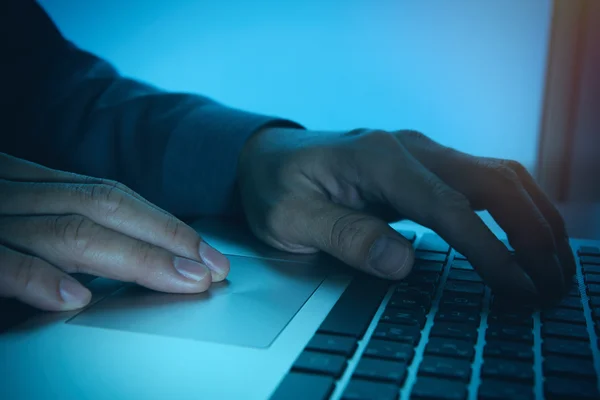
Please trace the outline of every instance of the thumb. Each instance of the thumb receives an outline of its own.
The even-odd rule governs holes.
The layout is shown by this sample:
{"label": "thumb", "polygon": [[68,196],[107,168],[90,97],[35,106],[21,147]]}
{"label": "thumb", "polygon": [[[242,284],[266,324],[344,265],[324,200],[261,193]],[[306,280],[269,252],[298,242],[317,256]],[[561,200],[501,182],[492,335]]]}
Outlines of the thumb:
{"label": "thumb", "polygon": [[304,207],[302,219],[305,221],[301,232],[296,232],[302,236],[300,240],[311,246],[326,252],[339,259],[349,265],[370,274],[387,279],[402,279],[408,275],[412,268],[414,260],[414,253],[411,243],[393,229],[385,222],[373,216],[326,201],[311,201],[309,207]]}

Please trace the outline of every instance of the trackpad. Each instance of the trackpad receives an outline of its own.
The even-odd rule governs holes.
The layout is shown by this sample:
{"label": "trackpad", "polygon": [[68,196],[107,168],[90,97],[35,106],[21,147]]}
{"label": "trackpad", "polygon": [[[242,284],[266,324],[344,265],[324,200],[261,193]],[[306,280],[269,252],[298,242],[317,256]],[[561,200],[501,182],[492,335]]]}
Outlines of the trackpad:
{"label": "trackpad", "polygon": [[236,256],[229,256],[232,267],[227,281],[213,284],[207,293],[188,295],[179,295],[159,293],[134,285],[127,285],[76,316],[67,323],[72,324],[208,341],[260,348],[268,347],[313,293],[325,278],[325,271],[316,265]]}

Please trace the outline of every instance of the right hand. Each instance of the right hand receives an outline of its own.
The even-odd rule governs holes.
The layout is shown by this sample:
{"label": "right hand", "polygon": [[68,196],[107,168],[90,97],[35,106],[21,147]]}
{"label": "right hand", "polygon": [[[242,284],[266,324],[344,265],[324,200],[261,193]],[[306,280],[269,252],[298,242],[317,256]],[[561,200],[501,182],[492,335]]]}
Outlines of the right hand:
{"label": "right hand", "polygon": [[159,291],[177,293],[195,293],[207,290],[212,282],[225,279],[229,271],[229,261],[220,253],[203,241],[194,230],[170,214],[147,201],[138,194],[119,183],[50,169],[0,152],[0,297],[12,297],[43,310],[71,310],[85,306],[91,300],[91,292],[67,273],[85,273],[138,284]]}

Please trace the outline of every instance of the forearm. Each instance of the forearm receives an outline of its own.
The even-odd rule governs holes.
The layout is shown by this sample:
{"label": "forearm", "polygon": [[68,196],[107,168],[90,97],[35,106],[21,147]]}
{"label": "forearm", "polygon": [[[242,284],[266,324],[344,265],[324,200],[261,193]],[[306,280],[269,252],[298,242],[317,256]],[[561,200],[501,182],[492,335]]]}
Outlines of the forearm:
{"label": "forearm", "polygon": [[25,62],[42,63],[44,78],[39,80],[39,85],[28,90],[30,99],[17,108],[25,124],[14,123],[15,134],[2,136],[2,148],[8,153],[55,168],[120,181],[158,205],[181,217],[232,214],[239,212],[233,200],[238,156],[247,138],[255,131],[269,124],[295,126],[289,122],[231,109],[199,95],[168,93],[146,84],[122,77],[112,66],[100,59],[71,45],[56,32],[52,52],[45,51]]}

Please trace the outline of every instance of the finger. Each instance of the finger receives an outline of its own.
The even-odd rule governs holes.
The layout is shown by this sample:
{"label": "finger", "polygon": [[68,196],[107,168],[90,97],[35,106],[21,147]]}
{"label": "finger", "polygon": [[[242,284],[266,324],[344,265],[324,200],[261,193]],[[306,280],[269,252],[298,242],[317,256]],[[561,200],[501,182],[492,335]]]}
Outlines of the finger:
{"label": "finger", "polygon": [[487,159],[475,157],[441,146],[422,135],[413,133],[401,136],[401,141],[412,154],[430,170],[455,190],[465,195],[470,202],[488,210],[493,217],[506,233],[512,246],[515,248],[519,263],[534,281],[538,290],[543,298],[550,300],[562,292],[565,281],[561,264],[556,254],[553,231],[548,222],[521,183],[514,171],[500,164],[491,162]]}
{"label": "finger", "polygon": [[158,210],[124,192],[115,186],[72,183],[41,183],[0,181],[0,215],[48,215],[77,214],[82,215],[101,225],[131,237],[163,248],[175,254],[204,263],[211,269],[215,281],[224,280],[229,272],[229,262],[227,258],[203,241],[194,229],[173,216]]}
{"label": "finger", "polygon": [[0,217],[0,242],[22,252],[36,256],[70,273],[86,273],[127,282],[135,282],[146,287],[164,292],[181,293],[194,293],[206,291],[212,282],[210,271],[206,266],[194,260],[175,255],[165,249],[130,237],[97,224],[87,218],[77,215],[58,216],[12,217]]}
{"label": "finger", "polygon": [[[410,190],[416,198],[421,200],[420,204],[413,204],[413,208],[408,211],[408,215],[416,222],[430,228],[436,232],[454,248],[466,256],[482,278],[496,294],[502,294],[515,293],[521,297],[529,299],[534,298],[537,294],[536,288],[531,280],[513,259],[505,246],[497,238],[471,208],[467,199],[447,186],[436,177],[424,173],[423,185]],[[406,208],[404,199],[395,197],[395,193],[389,193],[390,201],[394,204],[400,204]]]}
{"label": "finger", "polygon": [[307,200],[303,199],[285,206],[288,225],[296,227],[293,241],[303,245],[317,248],[332,255],[347,264],[364,272],[386,279],[402,279],[408,275],[411,270],[414,260],[414,253],[411,243],[399,234],[383,221],[374,217],[333,203],[324,198]]}
{"label": "finger", "polygon": [[152,206],[166,213],[166,211],[159,208],[134,191],[122,184],[111,180],[91,177],[74,173],[49,168],[29,161],[14,157],[5,153],[0,153],[0,179],[13,181],[32,182],[52,182],[73,183],[96,184],[101,184],[115,187]]}
{"label": "finger", "polygon": [[[468,200],[462,195],[449,187],[421,164],[391,135],[368,135],[357,143],[355,156],[358,165],[367,166],[358,170],[357,181],[363,183],[361,189],[380,196],[402,215],[434,230],[453,247],[466,256],[489,286],[497,293],[515,292],[526,298],[532,298],[536,290],[530,279],[511,257],[508,251],[471,208]],[[364,149],[368,147],[386,149],[378,156],[387,162],[372,163]],[[373,140],[380,143],[368,143]]]}
{"label": "finger", "polygon": [[524,167],[518,163],[502,160],[496,162],[503,163],[508,167],[515,171],[523,186],[546,220],[551,227],[559,260],[565,273],[565,282],[568,282],[571,277],[575,274],[576,270],[575,259],[570,245],[567,231],[565,225],[564,220],[557,209],[547,195],[539,186],[534,179]]}
{"label": "finger", "polygon": [[78,309],[88,304],[91,298],[91,292],[73,278],[46,262],[38,258],[18,252],[4,246],[0,245],[0,297],[15,298],[30,305],[44,310],[59,311]]}

